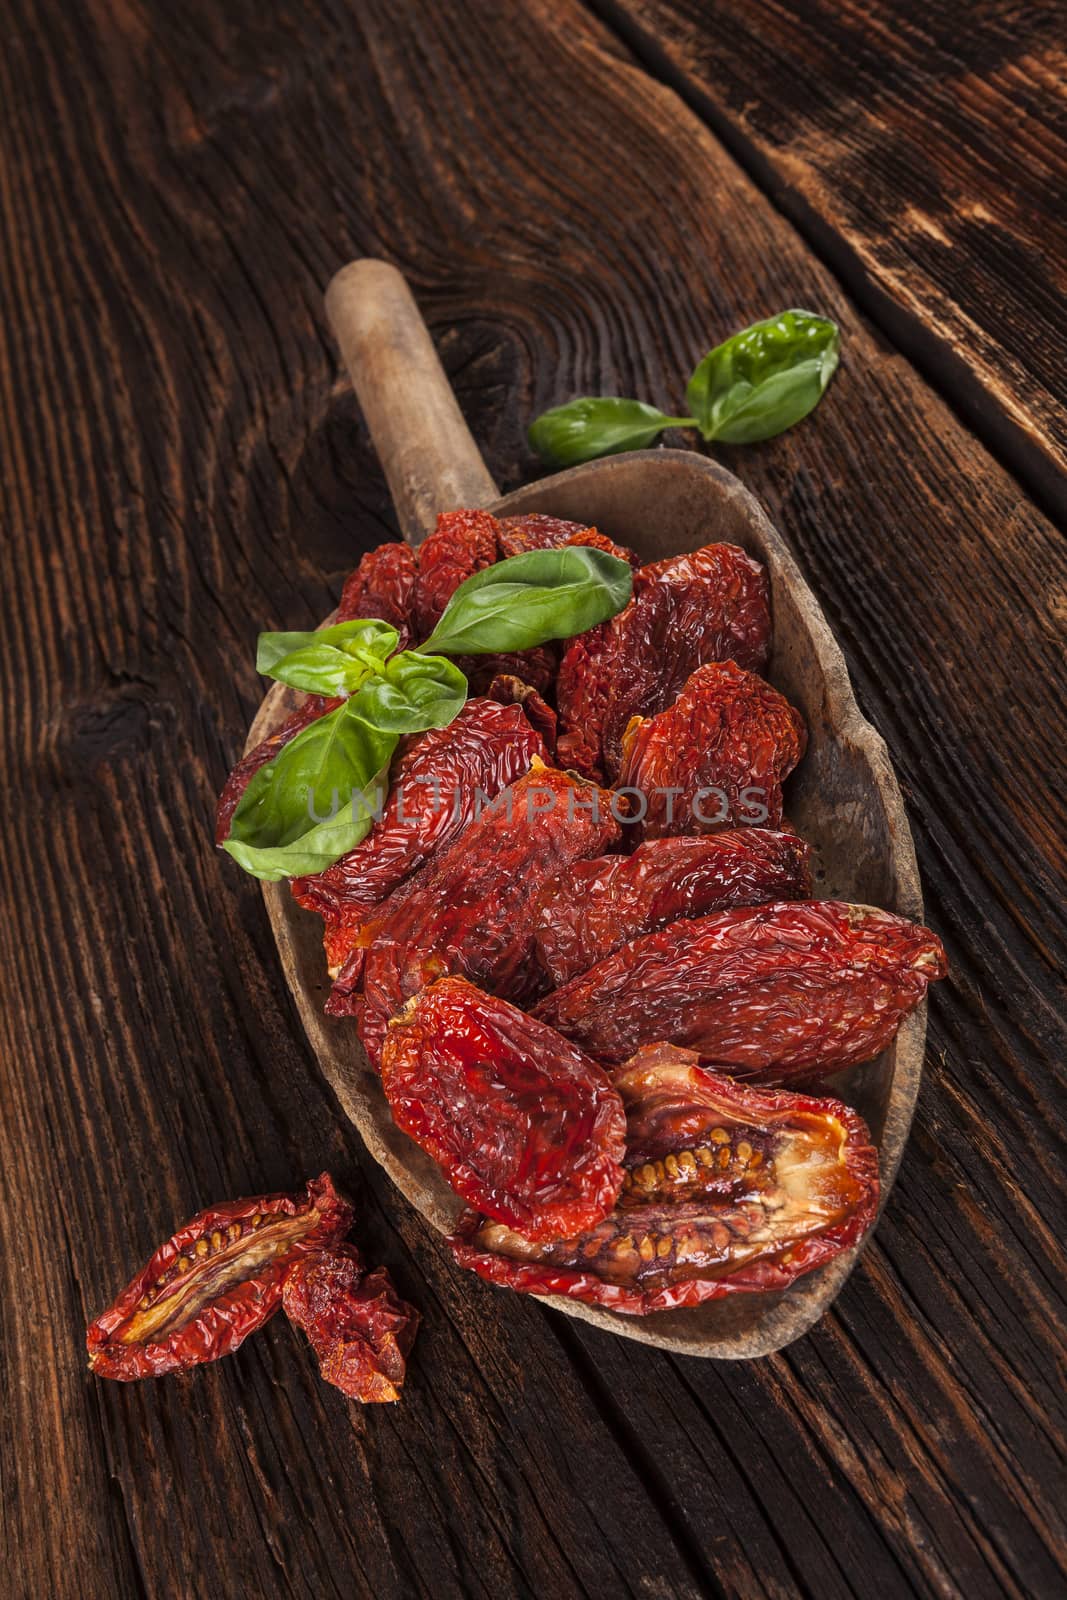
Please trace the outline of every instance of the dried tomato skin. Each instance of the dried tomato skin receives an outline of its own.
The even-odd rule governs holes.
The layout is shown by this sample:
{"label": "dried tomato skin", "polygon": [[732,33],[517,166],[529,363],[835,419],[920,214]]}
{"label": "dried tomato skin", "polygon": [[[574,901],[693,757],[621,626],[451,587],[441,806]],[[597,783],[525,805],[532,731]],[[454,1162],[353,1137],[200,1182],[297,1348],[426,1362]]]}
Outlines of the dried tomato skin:
{"label": "dried tomato skin", "polygon": [[[858,1243],[875,1220],[879,1192],[878,1159],[863,1121],[851,1108],[834,1099],[756,1089],[699,1066],[693,1053],[659,1044],[641,1052],[614,1077],[627,1111],[626,1177],[617,1210],[595,1228],[569,1239],[535,1241],[467,1212],[449,1243],[458,1261],[487,1280],[524,1292],[561,1295],[633,1315],[689,1307],[734,1293],[779,1290]],[[779,1159],[788,1163],[790,1189],[779,1183]]]}
{"label": "dried tomato skin", "polygon": [[635,575],[633,597],[623,612],[573,641],[563,658],[557,683],[557,703],[561,720],[560,762],[598,781],[615,781],[621,768],[623,735],[632,716],[652,716],[670,705],[694,670],[709,661],[733,659],[748,670],[761,670],[769,656],[771,626],[766,571],[737,546],[714,543],[695,552],[641,567]]}
{"label": "dried tomato skin", "polygon": [[[275,1313],[281,1303],[283,1281],[295,1259],[340,1239],[352,1224],[352,1206],[336,1191],[328,1173],[308,1182],[303,1194],[270,1194],[213,1206],[195,1216],[158,1249],[107,1310],[86,1331],[90,1367],[98,1376],[127,1381],[187,1368],[231,1354]],[[251,1254],[270,1246],[272,1228],[284,1225],[286,1219],[307,1219],[306,1231],[278,1237],[276,1251],[245,1277],[203,1303],[200,1309],[159,1337],[124,1341],[123,1332],[132,1333],[138,1317],[165,1303],[173,1286],[195,1287],[201,1274],[206,1289],[234,1242],[228,1232],[239,1226],[243,1250]],[[209,1250],[201,1256],[196,1247],[206,1240]],[[236,1265],[240,1257],[226,1258]]]}
{"label": "dried tomato skin", "polygon": [[540,735],[549,757],[553,758],[556,744],[558,721],[556,712],[546,701],[536,688],[514,674],[499,674],[492,679],[486,692],[489,698],[505,705],[521,705],[528,720]]}
{"label": "dried tomato skin", "polygon": [[413,593],[413,614],[415,629],[419,639],[425,640],[434,629],[455,589],[471,575],[495,563],[498,558],[497,521],[488,511],[472,509],[441,513],[434,529],[418,552],[418,570]]}
{"label": "dried tomato skin", "polygon": [[639,559],[633,551],[616,543],[593,527],[539,513],[497,518],[499,559],[505,559],[529,550],[578,545],[597,548],[627,562],[636,570],[640,565]]}
{"label": "dried tomato skin", "polygon": [[290,888],[299,904],[322,915],[326,923],[325,938],[328,967],[335,973],[361,945],[362,930],[369,914],[430,858],[457,835],[474,816],[479,793],[491,799],[528,769],[534,759],[547,756],[544,743],[520,704],[505,705],[491,698],[469,699],[451,724],[408,739],[394,765],[390,791],[381,817],[361,845],[320,874],[291,880]]}
{"label": "dried tomato skin", "polygon": [[414,622],[414,595],[417,570],[415,554],[407,544],[400,542],[382,544],[364,555],[355,571],[346,580],[335,619],[337,623],[355,619],[377,619],[396,627],[399,636],[398,651],[407,649],[412,639]]}
{"label": "dried tomato skin", "polygon": [[810,847],[795,834],[753,827],[705,836],[656,838],[638,846],[634,853],[581,860],[548,881],[539,895],[536,944],[538,959],[556,988],[584,972],[629,941],[683,918],[690,919],[735,906],[750,906],[777,900],[809,898],[811,892]]}
{"label": "dried tomato skin", "polygon": [[920,1003],[929,984],[947,971],[943,946],[930,930],[873,908],[828,901],[808,901],[739,908],[697,919],[679,921],[634,940],[542,1000],[533,1013],[604,1062],[621,1063],[642,1046],[660,1039],[693,1050],[733,1074],[775,1084],[794,1075],[836,1070],[874,1058],[890,1043],[904,1017]]}
{"label": "dried tomato skin", "polygon": [[505,998],[525,1004],[546,986],[545,976],[533,958],[537,892],[546,878],[573,860],[599,852],[619,839],[621,831],[611,813],[612,795],[580,780],[537,763],[432,859],[375,916],[365,935],[370,942],[363,973],[365,1007],[361,1016],[361,1036],[373,1060],[385,1022],[427,983],[454,972]]}
{"label": "dried tomato skin", "polygon": [[756,823],[778,828],[783,816],[782,783],[803,755],[808,737],[803,719],[778,691],[758,676],[729,661],[707,663],[691,675],[675,702],[653,718],[632,720],[623,737],[620,788],[636,792],[640,829],[645,838],[706,832],[721,828]]}
{"label": "dried tomato skin", "polygon": [[457,1194],[487,1215],[521,1229],[529,1238],[547,1238],[593,1225],[612,1210],[621,1187],[625,1129],[623,1104],[599,1064],[514,1005],[486,994],[462,978],[446,977],[426,988],[388,1026],[382,1053],[382,1084],[397,1125],[437,1162]]}
{"label": "dried tomato skin", "polygon": [[303,1258],[290,1269],[283,1288],[283,1306],[290,1321],[305,1332],[318,1358],[322,1377],[353,1399],[366,1403],[394,1402],[399,1399],[406,1373],[406,1363],[421,1319],[416,1309],[398,1296],[384,1267],[366,1275],[355,1246],[342,1244]]}
{"label": "dried tomato skin", "polygon": [[559,664],[559,649],[550,644],[523,651],[480,656],[460,656],[455,658],[456,664],[467,677],[470,695],[486,694],[492,696],[492,683],[502,676],[515,676],[543,695],[552,693]]}
{"label": "dried tomato skin", "polygon": [[314,721],[332,711],[342,703],[340,699],[328,699],[318,696],[308,696],[279,729],[244,755],[228,776],[217,805],[215,840],[220,847],[228,837],[233,816],[249,782],[256,772],[276,756],[285,745]]}

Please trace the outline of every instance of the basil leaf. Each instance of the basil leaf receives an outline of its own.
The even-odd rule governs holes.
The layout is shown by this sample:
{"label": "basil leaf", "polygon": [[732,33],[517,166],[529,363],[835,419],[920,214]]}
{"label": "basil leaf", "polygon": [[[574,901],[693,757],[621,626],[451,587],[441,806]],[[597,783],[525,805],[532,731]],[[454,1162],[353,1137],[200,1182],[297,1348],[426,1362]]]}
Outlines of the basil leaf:
{"label": "basil leaf", "polygon": [[581,397],[545,412],[528,427],[528,439],[531,447],[546,463],[566,467],[605,455],[641,448],[653,443],[665,428],[672,426],[694,426],[694,417],[669,417],[652,406],[638,400],[607,397]]}
{"label": "basil leaf", "polygon": [[839,362],[839,331],[835,323],[804,310],[787,310],[772,318],[751,325],[711,351],[697,366],[687,387],[686,398],[704,439],[738,444],[756,442],[776,436],[806,416],[820,400]]}
{"label": "basil leaf", "polygon": [[354,620],[309,632],[263,633],[258,638],[257,671],[296,688],[328,696],[352,694],[371,673],[379,672],[400,641],[396,629],[378,620]]}
{"label": "basil leaf", "polygon": [[475,573],[456,589],[432,635],[416,651],[443,654],[493,654],[527,649],[549,640],[571,638],[619,612],[629,600],[632,590],[632,572],[628,563],[594,547],[570,546],[523,552]]}
{"label": "basil leaf", "polygon": [[355,698],[307,726],[276,757],[253,775],[235,811],[224,848],[250,872],[269,881],[323,869],[356,845],[370,828],[377,790],[385,778],[399,735],[375,727],[359,714]]}
{"label": "basil leaf", "polygon": [[382,674],[366,680],[354,699],[359,715],[383,730],[403,734],[447,726],[460,713],[467,695],[467,681],[462,671],[452,662],[443,657],[404,652],[388,661]]}

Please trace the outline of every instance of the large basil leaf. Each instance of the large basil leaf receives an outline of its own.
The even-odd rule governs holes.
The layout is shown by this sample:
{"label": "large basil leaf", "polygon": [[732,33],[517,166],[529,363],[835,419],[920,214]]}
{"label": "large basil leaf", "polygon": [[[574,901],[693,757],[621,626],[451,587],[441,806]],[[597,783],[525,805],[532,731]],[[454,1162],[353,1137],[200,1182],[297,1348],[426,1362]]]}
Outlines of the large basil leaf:
{"label": "large basil leaf", "polygon": [[257,653],[257,671],[299,689],[329,697],[352,694],[370,674],[379,672],[399,643],[397,630],[379,620],[352,620],[310,632],[277,632],[259,634]]}
{"label": "large basil leaf", "polygon": [[776,436],[806,416],[820,400],[839,362],[839,330],[833,322],[803,310],[787,310],[772,318],[751,325],[712,350],[697,366],[687,387],[686,399],[704,439],[739,444],[756,442]]}
{"label": "large basil leaf", "polygon": [[668,426],[694,426],[693,417],[670,417],[640,400],[609,397],[581,397],[543,413],[528,428],[530,446],[548,464],[567,467],[605,455],[642,448],[653,443]]}
{"label": "large basil leaf", "polygon": [[473,575],[456,589],[431,637],[417,650],[449,655],[486,654],[524,650],[553,639],[571,638],[613,615],[626,605],[633,589],[630,564],[594,547],[569,546],[525,552],[497,563]]}
{"label": "large basil leaf", "polygon": [[379,728],[401,734],[448,726],[462,709],[467,693],[467,680],[459,667],[443,657],[404,652],[388,661],[381,674],[368,679],[358,691],[355,701],[359,714]]}
{"label": "large basil leaf", "polygon": [[268,881],[320,871],[354,848],[369,830],[399,734],[376,727],[359,714],[355,698],[307,726],[252,777],[235,812],[224,848],[250,873]]}

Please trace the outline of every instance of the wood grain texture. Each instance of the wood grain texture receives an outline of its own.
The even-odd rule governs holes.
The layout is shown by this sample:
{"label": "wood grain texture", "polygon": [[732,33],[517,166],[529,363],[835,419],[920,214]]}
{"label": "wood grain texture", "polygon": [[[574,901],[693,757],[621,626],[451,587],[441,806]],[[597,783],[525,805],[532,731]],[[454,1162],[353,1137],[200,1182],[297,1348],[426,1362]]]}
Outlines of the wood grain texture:
{"label": "wood grain texture", "polygon": [[622,33],[644,63],[687,97],[870,314],[1061,521],[1067,523],[1067,325],[1063,310],[1067,289],[1067,16],[1056,0],[931,0],[921,5],[893,0],[774,0],[754,6],[743,0],[593,0],[595,9]]}
{"label": "wood grain texture", "polygon": [[[418,6],[399,0],[164,6],[157,0],[13,1],[0,69],[0,558],[4,848],[0,863],[0,1085],[2,1541],[10,1590],[26,1597],[421,1595],[1055,1595],[1063,1586],[1063,1033],[1059,1010],[1066,866],[1059,830],[1065,554],[1055,532],[897,351],[862,322],[847,297],[693,115],[572,0]],[[780,304],[809,303],[841,320],[845,359],[824,406],[792,435],[725,460],[767,504],[830,615],[867,713],[887,738],[910,800],[931,923],[946,935],[955,975],[933,996],[927,1084],[890,1210],[831,1316],[786,1354],[726,1368],[628,1346],[457,1274],[431,1233],[366,1160],[315,1070],[279,974],[257,887],[210,848],[212,799],[260,698],[251,649],[258,628],[303,626],[329,610],[354,559],[391,530],[385,492],[321,315],[321,286],[355,253],[386,254],[411,276],[472,429],[503,489],[530,475],[522,425],[536,410],[584,389],[640,393],[663,405],[709,340]],[[425,1313],[403,1405],[362,1413],[320,1383],[299,1340],[277,1322],[230,1360],[184,1379],[128,1387],[89,1381],[81,1330],[172,1226],[212,1199],[294,1184],[325,1166],[355,1192],[361,1242]]]}

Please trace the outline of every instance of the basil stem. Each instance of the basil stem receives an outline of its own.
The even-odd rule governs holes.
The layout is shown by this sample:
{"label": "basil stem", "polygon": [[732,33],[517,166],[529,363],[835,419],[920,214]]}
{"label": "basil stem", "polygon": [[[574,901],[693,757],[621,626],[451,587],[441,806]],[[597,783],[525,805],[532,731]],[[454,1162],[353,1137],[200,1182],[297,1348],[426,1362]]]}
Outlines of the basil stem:
{"label": "basil stem", "polygon": [[550,640],[574,637],[619,612],[629,600],[632,590],[632,572],[628,563],[594,547],[570,546],[528,551],[495,564],[473,575],[456,589],[430,638],[417,649],[451,655],[502,653],[527,649]]}
{"label": "basil stem", "polygon": [[778,435],[806,416],[819,402],[839,362],[839,330],[833,322],[803,310],[786,310],[775,317],[751,325],[711,351],[696,367],[685,394],[704,439],[736,444],[758,442]]}
{"label": "basil stem", "polygon": [[528,437],[531,447],[548,464],[567,467],[601,456],[645,447],[655,442],[666,428],[695,426],[694,417],[670,417],[642,401],[610,397],[581,397],[543,413],[529,426]]}

